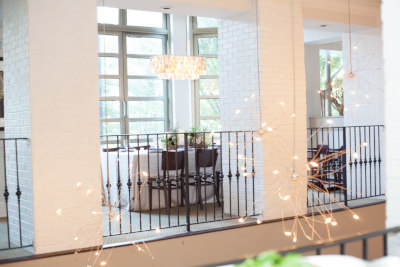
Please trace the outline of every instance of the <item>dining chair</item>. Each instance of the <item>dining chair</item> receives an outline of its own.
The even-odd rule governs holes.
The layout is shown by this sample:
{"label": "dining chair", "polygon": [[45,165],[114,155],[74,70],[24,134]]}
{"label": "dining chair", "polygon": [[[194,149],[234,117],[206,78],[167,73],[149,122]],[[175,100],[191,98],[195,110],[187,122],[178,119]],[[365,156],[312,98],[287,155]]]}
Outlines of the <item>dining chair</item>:
{"label": "dining chair", "polygon": [[[149,189],[149,206],[152,211],[152,189],[160,189],[160,185],[161,183],[164,192],[164,196],[165,206],[168,211],[168,214],[171,207],[171,194],[172,190],[181,190],[181,203],[183,203],[184,190],[183,181],[184,167],[184,163],[185,151],[162,151],[161,168],[163,175],[160,180],[157,178],[149,178],[150,182],[148,183]],[[153,186],[154,181],[157,185]],[[179,200],[177,199],[177,200],[179,204]]]}
{"label": "dining chair", "polygon": [[[213,185],[215,195],[219,208],[221,205],[219,194],[219,178],[218,180],[219,173],[215,172],[215,168],[218,156],[218,148],[210,149],[197,148],[195,154],[195,173],[189,174],[189,179],[193,181],[188,184],[191,186],[195,186],[197,191],[197,201],[200,205],[201,209],[203,209],[203,201],[202,197],[201,192],[202,187],[210,185]],[[208,178],[212,178],[212,181],[207,180]]]}

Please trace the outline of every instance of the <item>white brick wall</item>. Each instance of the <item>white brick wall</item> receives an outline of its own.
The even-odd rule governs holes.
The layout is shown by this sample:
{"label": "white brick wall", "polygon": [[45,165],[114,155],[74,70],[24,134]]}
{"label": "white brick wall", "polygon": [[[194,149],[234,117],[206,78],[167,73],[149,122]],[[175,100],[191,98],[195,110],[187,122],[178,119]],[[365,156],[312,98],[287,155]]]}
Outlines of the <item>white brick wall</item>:
{"label": "white brick wall", "polygon": [[[400,89],[400,82],[398,70],[398,63],[400,59],[400,51],[398,48],[400,45],[400,33],[398,29],[400,22],[400,2],[396,0],[384,0],[382,7],[383,35],[384,83],[385,81],[385,114],[386,136],[386,148],[385,152],[386,156],[386,168],[387,196],[386,209],[387,221],[386,223],[387,227],[391,227],[400,225],[400,215],[399,211],[400,201],[400,196],[399,192],[400,184],[400,177],[398,169],[400,161],[400,141],[399,137],[400,129],[399,110]],[[400,233],[397,236],[390,238],[389,253],[400,256]]]}
{"label": "white brick wall", "polygon": [[[101,215],[92,215],[92,211],[101,212],[101,188],[99,148],[99,125],[97,55],[97,33],[96,0],[84,1],[75,0],[65,1],[43,0],[38,1],[18,0],[3,1],[4,13],[4,51],[6,82],[6,133],[8,137],[29,135],[31,142],[21,152],[23,157],[20,161],[20,182],[25,184],[22,192],[33,189],[34,245],[36,253],[43,253],[95,246],[102,243]],[[23,192],[23,202],[31,204],[21,212],[32,220],[32,194],[28,202]],[[7,160],[11,163],[15,160],[11,157]],[[16,176],[12,172],[10,163],[10,175]],[[57,214],[57,209],[61,209],[61,215]],[[79,181],[81,186],[76,188]]]}
{"label": "white brick wall", "polygon": [[[28,51],[29,47],[28,36],[28,5],[26,1],[22,0],[14,1],[3,1],[3,30],[4,77],[5,109],[5,137],[10,138],[25,137],[30,138],[31,127],[30,120],[30,102],[29,79],[29,62]],[[18,176],[17,178],[16,153],[14,141],[6,141],[6,148],[7,182],[10,195],[9,204],[9,216],[11,240],[15,245],[20,245],[20,235],[18,201],[16,194],[17,190],[17,180],[19,179],[20,189],[22,193],[20,206],[21,210],[22,232],[22,245],[27,245],[31,244],[34,236],[33,217],[33,205],[31,163],[31,149],[29,141],[18,141]]]}
{"label": "white brick wall", "polygon": [[[344,126],[384,125],[384,93],[383,70],[382,43],[382,35],[381,28],[373,28],[371,29],[352,33],[352,62],[354,77],[352,78],[345,75],[343,83],[344,89],[344,101],[345,105],[344,120]],[[384,129],[378,133],[378,129],[373,129],[365,128],[348,128],[349,131],[346,146],[351,149],[352,153],[357,152],[363,161],[370,158],[369,154],[371,153],[371,159],[374,160],[374,154],[382,159],[381,165],[377,165],[376,174],[373,168],[371,173],[367,162],[367,169],[365,169],[365,164],[352,169],[348,168],[347,177],[352,180],[348,185],[352,198],[364,196],[375,195],[375,190],[380,191],[380,183],[384,194],[385,190],[385,162],[384,149],[385,133]],[[342,43],[345,74],[348,74],[350,70],[350,58],[349,39],[348,34],[343,34]],[[371,144],[371,146],[360,148],[364,142]],[[350,161],[350,152],[347,156],[347,161]],[[378,136],[381,141],[378,143]],[[378,184],[375,189],[375,182]],[[375,149],[373,146],[375,142]]]}
{"label": "white brick wall", "polygon": [[[268,219],[281,217],[283,212],[284,217],[305,212],[306,208],[306,188],[304,180],[293,182],[290,177],[293,156],[293,130],[296,134],[295,153],[298,157],[295,167],[297,174],[304,177],[306,173],[305,169],[306,157],[306,98],[304,62],[304,46],[303,39],[301,1],[295,1],[294,21],[295,37],[296,100],[296,129],[293,129],[293,120],[291,116],[293,108],[293,77],[291,1],[268,0],[259,2],[260,33],[259,38],[261,82],[261,97],[258,91],[258,77],[257,32],[255,11],[221,22],[219,29],[219,54],[220,76],[221,118],[223,130],[258,130],[260,125],[259,114],[259,99],[261,104],[262,120],[269,127],[273,128],[273,132],[265,133],[262,140],[255,145],[256,178],[256,194],[258,209],[263,209],[263,216]],[[283,195],[290,194],[292,198],[284,203],[279,197],[279,192]],[[275,170],[279,170],[280,174],[275,176],[271,173]],[[227,170],[226,155],[224,172],[226,178]],[[279,102],[284,102],[283,107]],[[224,190],[228,187],[225,183]],[[234,112],[240,109],[240,113]]]}

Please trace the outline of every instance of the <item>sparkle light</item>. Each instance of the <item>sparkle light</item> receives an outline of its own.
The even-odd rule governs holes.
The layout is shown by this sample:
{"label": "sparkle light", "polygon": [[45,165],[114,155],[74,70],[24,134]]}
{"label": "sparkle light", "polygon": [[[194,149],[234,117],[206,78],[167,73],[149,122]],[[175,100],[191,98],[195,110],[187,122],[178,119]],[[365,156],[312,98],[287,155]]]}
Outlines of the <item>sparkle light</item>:
{"label": "sparkle light", "polygon": [[281,101],[279,104],[283,106],[285,105],[285,103]]}
{"label": "sparkle light", "polygon": [[353,154],[354,159],[357,159],[358,158],[358,154],[359,153],[355,152]]}
{"label": "sparkle light", "polygon": [[326,121],[328,124],[333,124],[333,120],[329,119]]}
{"label": "sparkle light", "polygon": [[337,222],[334,221],[330,224],[333,226],[337,226]]}
{"label": "sparkle light", "polygon": [[155,232],[158,233],[162,232],[161,231],[160,228],[155,228]]}
{"label": "sparkle light", "polygon": [[172,55],[161,55],[152,57],[150,61],[150,65],[153,71],[158,77],[162,79],[193,80],[199,79],[199,77],[206,69],[206,61],[205,57],[192,56]]}
{"label": "sparkle light", "polygon": [[330,218],[326,218],[325,223],[328,224],[332,222],[332,218],[328,217]]}
{"label": "sparkle light", "polygon": [[244,221],[243,217],[242,217],[241,218],[240,217],[238,221],[240,222],[238,223],[243,223]]}
{"label": "sparkle light", "polygon": [[78,187],[79,187],[83,184],[80,182],[79,182],[75,185]]}
{"label": "sparkle light", "polygon": [[274,170],[273,173],[275,175],[279,174],[279,171],[278,170]]}
{"label": "sparkle light", "polygon": [[257,219],[257,224],[261,224],[262,223],[261,219]]}
{"label": "sparkle light", "polygon": [[355,220],[359,220],[359,216],[356,214],[354,214],[353,217]]}
{"label": "sparkle light", "polygon": [[76,241],[79,239],[77,236],[73,239]]}
{"label": "sparkle light", "polygon": [[309,164],[313,167],[318,168],[319,166],[319,164],[313,161],[309,162]]}
{"label": "sparkle light", "polygon": [[287,236],[291,236],[292,234],[293,233],[289,231],[285,231],[284,234]]}
{"label": "sparkle light", "polygon": [[263,122],[261,126],[264,127],[266,126],[266,122]]}
{"label": "sparkle light", "polygon": [[365,142],[363,144],[364,147],[368,146],[368,144],[369,143]]}
{"label": "sparkle light", "polygon": [[62,211],[63,210],[59,209],[57,211],[57,215],[61,215]]}
{"label": "sparkle light", "polygon": [[292,113],[292,118],[296,117],[295,116],[295,113]]}
{"label": "sparkle light", "polygon": [[269,128],[268,126],[267,131],[272,132],[273,130],[270,126]]}
{"label": "sparkle light", "polygon": [[298,156],[296,155],[292,158],[295,160],[299,159],[298,158]]}
{"label": "sparkle light", "polygon": [[236,109],[238,110],[235,110],[235,115],[238,115],[240,113],[240,109]]}
{"label": "sparkle light", "polygon": [[105,261],[101,261],[100,264],[102,266],[104,266],[108,263]]}
{"label": "sparkle light", "polygon": [[297,237],[295,237],[297,236],[293,237],[293,242],[296,243],[297,241]]}

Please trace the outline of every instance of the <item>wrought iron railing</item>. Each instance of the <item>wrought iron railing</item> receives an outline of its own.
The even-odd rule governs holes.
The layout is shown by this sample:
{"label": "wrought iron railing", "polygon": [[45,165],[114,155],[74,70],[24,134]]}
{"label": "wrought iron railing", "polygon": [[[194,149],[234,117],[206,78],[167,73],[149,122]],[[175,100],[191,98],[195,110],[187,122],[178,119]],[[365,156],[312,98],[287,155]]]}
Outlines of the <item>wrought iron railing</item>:
{"label": "wrought iron railing", "polygon": [[310,181],[309,186],[308,207],[330,204],[337,202],[343,203],[347,206],[349,201],[370,198],[376,198],[383,197],[385,193],[384,172],[383,163],[383,131],[384,127],[381,125],[371,125],[367,126],[328,127],[324,128],[308,128],[308,152],[309,170]]}
{"label": "wrought iron railing", "polygon": [[[292,252],[303,253],[315,253],[315,255],[319,255],[326,254],[324,249],[334,248],[338,248],[341,255],[348,255],[348,250],[346,250],[347,247],[357,242],[361,241],[361,245],[360,249],[361,253],[363,259],[368,260],[373,259],[369,256],[369,252],[368,245],[370,240],[373,239],[373,244],[375,247],[375,251],[380,251],[382,256],[387,256],[390,242],[388,242],[388,238],[392,235],[396,234],[400,232],[400,226],[394,227],[364,234],[357,235],[347,238],[330,241],[328,241],[318,244],[280,251],[280,253],[285,254]],[[382,242],[381,243],[377,242],[377,238],[381,238]],[[377,248],[376,246],[381,245]]]}
{"label": "wrought iron railing", "polygon": [[30,246],[32,245],[32,219],[29,215],[29,207],[32,203],[30,197],[32,194],[31,187],[27,183],[31,179],[26,179],[25,174],[28,173],[26,168],[28,165],[26,160],[29,156],[26,151],[29,150],[29,140],[26,138],[0,138],[0,186],[3,197],[0,202],[0,225],[1,229],[0,242],[0,251],[5,250]]}
{"label": "wrought iron railing", "polygon": [[188,232],[193,230],[193,226],[213,222],[220,222],[234,219],[243,222],[258,214],[257,203],[258,194],[255,188],[257,183],[255,158],[256,148],[255,144],[256,132],[252,131],[222,131],[218,132],[175,133],[116,135],[101,136],[102,174],[104,194],[104,201],[103,212],[107,225],[103,231],[104,236],[109,236],[149,231],[157,232],[167,228],[182,227]]}

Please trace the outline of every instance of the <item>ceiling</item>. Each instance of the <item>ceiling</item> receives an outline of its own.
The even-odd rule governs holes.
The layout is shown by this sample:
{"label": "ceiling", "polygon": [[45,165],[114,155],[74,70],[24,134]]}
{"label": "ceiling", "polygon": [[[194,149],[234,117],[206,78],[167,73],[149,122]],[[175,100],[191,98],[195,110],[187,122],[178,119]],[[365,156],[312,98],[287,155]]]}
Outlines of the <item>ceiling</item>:
{"label": "ceiling", "polygon": [[[348,33],[349,29],[348,24],[328,21],[307,19],[303,19],[304,37],[304,42],[307,44],[320,44],[331,43],[341,41],[343,33]],[[351,32],[356,32],[370,29],[373,27],[358,25],[351,25]]]}

